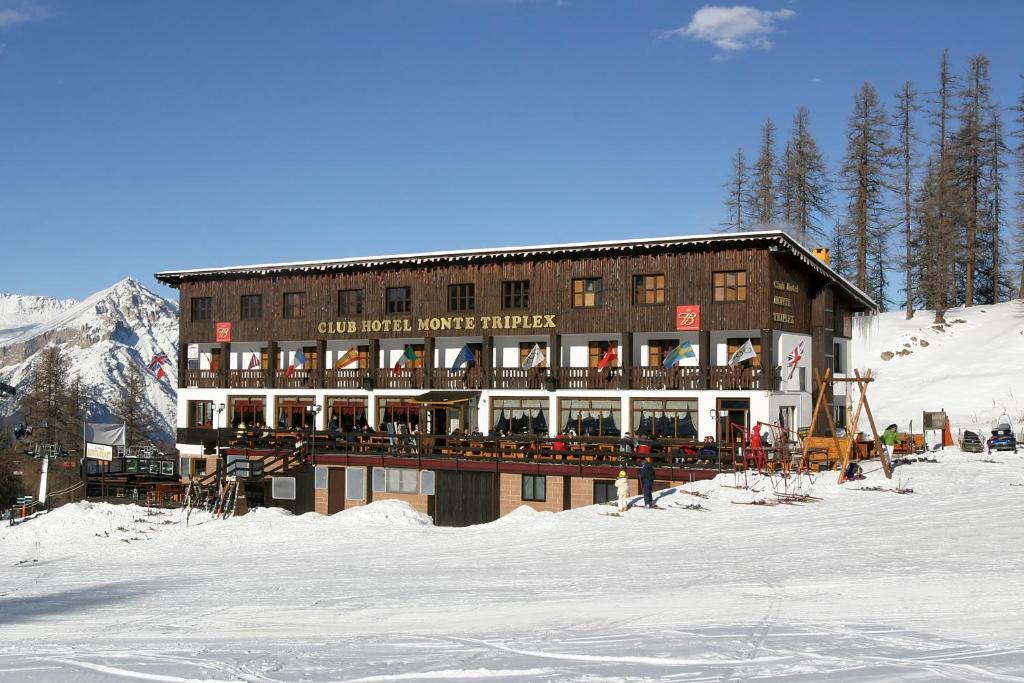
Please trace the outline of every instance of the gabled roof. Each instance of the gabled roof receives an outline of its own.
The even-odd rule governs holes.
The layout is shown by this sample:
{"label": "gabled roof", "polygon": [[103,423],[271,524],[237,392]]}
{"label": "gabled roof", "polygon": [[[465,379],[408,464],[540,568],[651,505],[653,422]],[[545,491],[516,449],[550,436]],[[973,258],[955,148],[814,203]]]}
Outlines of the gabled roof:
{"label": "gabled roof", "polygon": [[372,269],[376,268],[433,265],[453,265],[526,258],[556,257],[570,254],[607,255],[653,250],[658,251],[676,247],[775,243],[781,248],[785,248],[811,268],[835,283],[851,297],[869,309],[876,310],[877,306],[869,296],[815,257],[808,249],[782,230],[765,231],[586,242],[430,252],[309,261],[302,261],[156,272],[154,278],[175,288],[185,281],[212,279],[235,276],[257,276]]}

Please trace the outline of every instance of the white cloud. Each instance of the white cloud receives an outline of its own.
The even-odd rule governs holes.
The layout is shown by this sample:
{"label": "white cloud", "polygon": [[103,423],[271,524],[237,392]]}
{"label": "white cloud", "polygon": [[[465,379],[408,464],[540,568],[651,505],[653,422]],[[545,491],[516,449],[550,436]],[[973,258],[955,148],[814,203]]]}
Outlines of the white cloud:
{"label": "white cloud", "polygon": [[18,25],[32,22],[45,20],[51,16],[51,12],[44,7],[28,3],[6,3],[0,2],[0,30],[7,29]]}
{"label": "white cloud", "polygon": [[672,31],[671,35],[709,42],[724,51],[738,51],[754,47],[769,49],[772,44],[768,37],[776,28],[777,23],[795,16],[796,12],[789,9],[782,9],[775,11],[760,10],[749,6],[722,7],[718,6],[706,6],[694,13],[688,25]]}

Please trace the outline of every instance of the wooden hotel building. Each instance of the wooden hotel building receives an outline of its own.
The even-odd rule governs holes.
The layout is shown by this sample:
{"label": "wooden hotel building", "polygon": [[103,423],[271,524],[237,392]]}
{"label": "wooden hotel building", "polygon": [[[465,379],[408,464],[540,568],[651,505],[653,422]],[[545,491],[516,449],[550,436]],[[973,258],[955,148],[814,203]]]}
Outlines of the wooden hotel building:
{"label": "wooden hotel building", "polygon": [[[786,233],[772,231],[430,253],[160,272],[155,278],[180,290],[177,445],[193,476],[210,477],[217,463],[211,453],[250,459],[293,446],[273,439],[280,433],[303,434],[309,455],[275,476],[291,478],[280,494],[292,509],[331,512],[381,498],[403,498],[447,525],[488,521],[524,503],[545,510],[604,502],[618,468],[619,437],[631,432],[656,442],[659,480],[670,483],[713,474],[723,465],[677,458],[674,446],[711,439],[726,445],[756,422],[783,422],[793,430],[810,423],[813,371],[829,368],[840,377],[849,370],[853,315],[874,312],[873,301]],[[583,453],[600,445],[616,458],[539,457],[537,453]],[[730,367],[729,360],[749,340],[755,355]],[[841,422],[844,396],[828,396]],[[240,436],[255,431],[264,439],[253,443]],[[678,362],[666,366],[665,357],[675,352]],[[262,478],[276,478],[269,466]]]}

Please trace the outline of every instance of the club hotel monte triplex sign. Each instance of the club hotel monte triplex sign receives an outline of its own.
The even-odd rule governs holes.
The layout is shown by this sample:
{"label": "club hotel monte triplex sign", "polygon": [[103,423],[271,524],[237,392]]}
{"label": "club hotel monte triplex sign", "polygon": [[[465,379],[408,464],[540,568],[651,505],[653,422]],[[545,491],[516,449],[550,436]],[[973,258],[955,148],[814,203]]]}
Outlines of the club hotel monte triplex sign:
{"label": "club hotel monte triplex sign", "polygon": [[556,316],[552,314],[536,314],[530,315],[448,316],[411,319],[401,318],[320,321],[317,326],[318,333],[328,335],[334,334],[381,333],[395,333],[419,331],[475,330],[552,329],[556,328]]}

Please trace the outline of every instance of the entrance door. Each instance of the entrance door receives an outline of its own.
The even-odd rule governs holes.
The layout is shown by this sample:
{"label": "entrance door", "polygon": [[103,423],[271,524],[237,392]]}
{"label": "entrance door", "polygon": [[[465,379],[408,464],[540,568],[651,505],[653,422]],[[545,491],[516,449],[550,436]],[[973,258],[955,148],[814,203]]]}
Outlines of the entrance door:
{"label": "entrance door", "polygon": [[432,406],[430,410],[431,420],[431,434],[437,436],[444,436],[448,434],[447,428],[448,424],[447,416],[448,412],[447,408],[443,406]]}
{"label": "entrance door", "polygon": [[328,501],[327,514],[332,514],[344,510],[345,496],[345,469],[340,467],[332,467],[328,469]]}
{"label": "entrance door", "polygon": [[718,416],[717,425],[717,439],[719,443],[741,444],[745,433],[749,430],[749,399],[718,399],[717,404]]}

